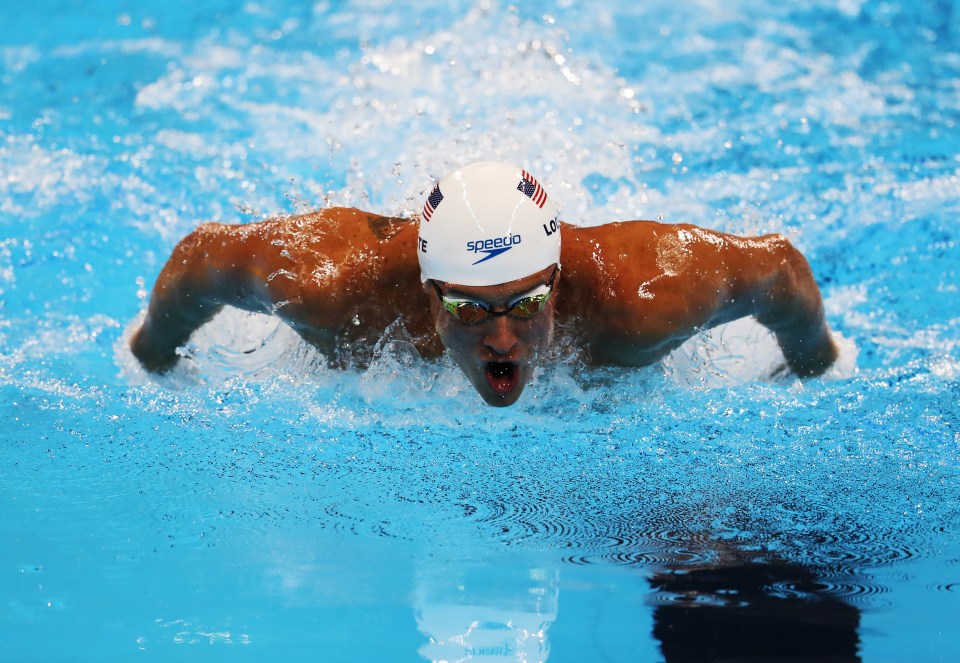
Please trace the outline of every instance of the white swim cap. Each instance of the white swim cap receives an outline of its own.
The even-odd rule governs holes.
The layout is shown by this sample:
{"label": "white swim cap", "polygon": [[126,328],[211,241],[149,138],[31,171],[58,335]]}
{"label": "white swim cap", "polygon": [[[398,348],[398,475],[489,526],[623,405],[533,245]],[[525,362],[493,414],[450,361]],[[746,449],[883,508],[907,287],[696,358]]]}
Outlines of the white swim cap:
{"label": "white swim cap", "polygon": [[469,286],[496,285],[529,276],[560,262],[559,208],[535,179],[524,170],[504,163],[478,162],[461,168],[441,179],[428,196],[419,226],[418,254],[423,282],[431,279]]}

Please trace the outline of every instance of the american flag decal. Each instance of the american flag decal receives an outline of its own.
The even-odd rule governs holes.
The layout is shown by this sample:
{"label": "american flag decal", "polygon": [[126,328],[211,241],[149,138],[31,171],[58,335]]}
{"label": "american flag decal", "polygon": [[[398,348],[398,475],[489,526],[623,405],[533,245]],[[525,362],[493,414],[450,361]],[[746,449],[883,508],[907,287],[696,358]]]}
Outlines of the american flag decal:
{"label": "american flag decal", "polygon": [[521,182],[517,185],[517,190],[521,191],[533,201],[538,207],[542,208],[547,200],[547,194],[537,181],[523,169]]}
{"label": "american flag decal", "polygon": [[423,210],[422,216],[425,221],[429,221],[436,208],[443,199],[443,195],[440,190],[438,185],[436,185],[428,197]]}

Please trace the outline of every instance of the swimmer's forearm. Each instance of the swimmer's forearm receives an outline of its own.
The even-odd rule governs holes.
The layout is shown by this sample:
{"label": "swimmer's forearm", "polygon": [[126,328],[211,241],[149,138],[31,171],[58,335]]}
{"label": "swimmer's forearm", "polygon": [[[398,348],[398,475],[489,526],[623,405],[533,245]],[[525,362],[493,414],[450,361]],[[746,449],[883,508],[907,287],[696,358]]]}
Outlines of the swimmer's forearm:
{"label": "swimmer's forearm", "polygon": [[173,368],[179,359],[178,349],[186,344],[193,332],[211,319],[227,303],[232,303],[228,294],[237,290],[231,287],[230,278],[224,278],[217,268],[217,259],[209,240],[205,239],[202,227],[179,242],[159,275],[153,290],[143,326],[132,337],[130,343],[132,352],[147,370],[162,373]]}
{"label": "swimmer's forearm", "polygon": [[777,339],[789,367],[794,374],[803,377],[815,376],[824,373],[833,363],[837,358],[838,350],[830,334],[828,326],[824,322],[819,328],[813,331],[808,329],[797,333],[787,333],[779,332],[775,333]]}
{"label": "swimmer's forearm", "polygon": [[151,372],[162,373],[169,371],[175,366],[180,357],[177,350],[187,343],[192,333],[215,315],[223,305],[198,302],[191,307],[173,306],[156,296],[156,291],[143,324],[131,338],[130,345],[133,353],[144,367]]}
{"label": "swimmer's forearm", "polygon": [[755,317],[775,335],[790,369],[799,376],[813,376],[821,374],[831,366],[839,353],[831,335],[825,317],[821,294],[806,259],[791,245],[784,241],[778,274],[768,286],[761,300],[765,304]]}

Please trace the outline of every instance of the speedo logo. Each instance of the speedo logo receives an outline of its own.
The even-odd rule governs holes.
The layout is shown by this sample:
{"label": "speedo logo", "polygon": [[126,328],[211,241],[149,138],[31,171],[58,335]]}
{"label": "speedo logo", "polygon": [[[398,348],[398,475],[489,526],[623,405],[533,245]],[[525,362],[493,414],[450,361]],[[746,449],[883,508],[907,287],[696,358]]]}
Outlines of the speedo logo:
{"label": "speedo logo", "polygon": [[475,265],[484,262],[504,253],[522,242],[521,234],[512,234],[508,236],[489,239],[472,241],[466,242],[467,250],[475,254],[486,254],[471,264]]}

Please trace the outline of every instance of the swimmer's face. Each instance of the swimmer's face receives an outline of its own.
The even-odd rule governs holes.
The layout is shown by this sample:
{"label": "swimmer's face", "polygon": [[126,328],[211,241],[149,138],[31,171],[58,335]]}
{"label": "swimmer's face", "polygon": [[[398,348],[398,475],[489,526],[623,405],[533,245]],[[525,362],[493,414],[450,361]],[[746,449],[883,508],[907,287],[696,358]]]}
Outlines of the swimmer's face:
{"label": "swimmer's face", "polygon": [[555,296],[551,291],[542,311],[525,320],[513,315],[488,316],[473,325],[459,319],[442,305],[441,294],[449,300],[469,300],[484,304],[493,311],[502,311],[519,302],[518,308],[531,304],[527,297],[541,295],[552,279],[554,289],[560,277],[555,267],[551,267],[525,278],[493,286],[463,286],[450,283],[427,281],[424,286],[430,301],[436,328],[447,351],[464,372],[477,391],[489,405],[508,406],[516,402],[533,373],[535,363],[549,345],[553,331]]}

